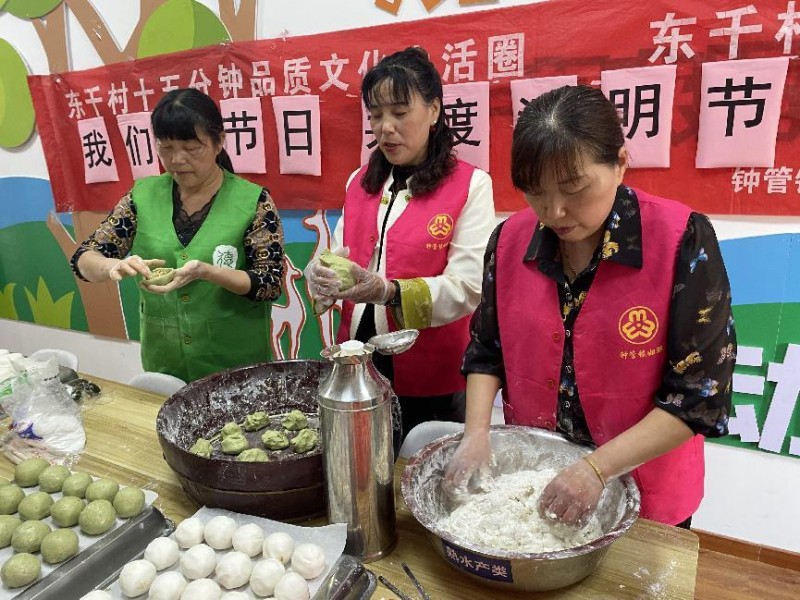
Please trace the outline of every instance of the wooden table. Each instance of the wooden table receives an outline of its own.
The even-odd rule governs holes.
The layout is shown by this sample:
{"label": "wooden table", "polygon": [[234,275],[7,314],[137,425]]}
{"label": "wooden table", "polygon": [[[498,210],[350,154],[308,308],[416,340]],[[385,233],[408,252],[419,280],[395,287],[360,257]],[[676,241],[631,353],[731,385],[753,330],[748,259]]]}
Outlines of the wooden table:
{"label": "wooden table", "polygon": [[[174,474],[163,458],[155,431],[156,415],[165,398],[125,385],[89,376],[102,388],[101,398],[87,400],[83,415],[87,438],[86,448],[75,467],[96,476],[109,476],[124,485],[135,485],[158,493],[157,507],[177,524],[200,507],[186,496]],[[697,536],[690,532],[639,518],[626,536],[613,545],[596,571],[582,582],[560,591],[523,595],[529,597],[564,600],[693,600],[699,543]],[[367,565],[373,572],[385,576],[411,598],[417,598],[415,590],[401,568],[401,563],[407,563],[433,600],[485,600],[520,599],[523,594],[506,592],[483,586],[458,572],[436,554],[423,527],[411,515],[401,497],[399,480],[403,465],[399,463],[396,472],[398,545],[388,557]],[[13,476],[13,464],[0,458],[0,476]],[[397,597],[380,586],[372,600]]]}

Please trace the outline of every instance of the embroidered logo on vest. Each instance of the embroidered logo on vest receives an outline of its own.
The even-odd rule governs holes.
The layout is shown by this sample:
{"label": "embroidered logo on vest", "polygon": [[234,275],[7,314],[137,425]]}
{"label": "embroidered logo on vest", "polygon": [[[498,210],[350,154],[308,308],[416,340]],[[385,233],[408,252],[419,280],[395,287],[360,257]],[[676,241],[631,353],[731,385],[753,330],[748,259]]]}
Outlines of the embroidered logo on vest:
{"label": "embroidered logo on vest", "polygon": [[636,306],[625,311],[621,316],[619,322],[619,330],[620,334],[625,341],[634,344],[644,344],[651,340],[656,334],[658,330],[658,319],[654,312],[649,308],[644,306]]}
{"label": "embroidered logo on vest", "polygon": [[453,228],[453,221],[451,216],[447,214],[436,214],[429,222],[427,228],[428,233],[435,239],[443,239],[448,237]]}
{"label": "embroidered logo on vest", "polygon": [[238,250],[234,246],[226,245],[219,245],[214,249],[213,254],[212,262],[215,266],[220,267],[235,269],[238,261]]}

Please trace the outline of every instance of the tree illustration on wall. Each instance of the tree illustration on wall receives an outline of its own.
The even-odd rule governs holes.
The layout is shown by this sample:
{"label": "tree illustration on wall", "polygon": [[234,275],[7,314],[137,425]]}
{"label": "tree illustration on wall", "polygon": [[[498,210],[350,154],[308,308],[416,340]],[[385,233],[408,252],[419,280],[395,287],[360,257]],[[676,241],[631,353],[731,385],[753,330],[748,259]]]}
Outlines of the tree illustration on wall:
{"label": "tree illustration on wall", "polygon": [[[219,0],[219,17],[209,8],[195,0],[139,0],[139,19],[126,43],[119,44],[90,0],[0,0],[0,15],[6,13],[32,23],[44,49],[50,73],[61,73],[72,69],[67,24],[68,10],[83,30],[104,64],[186,50],[229,41],[245,41],[255,39],[257,0]],[[5,40],[0,37],[0,147],[15,148],[25,143],[34,131],[34,110],[27,82],[28,69],[22,56]],[[79,281],[78,286],[86,313],[88,330],[95,334],[121,338],[127,337],[117,283],[93,284]],[[106,215],[98,212],[80,211],[73,213],[74,238],[53,213],[48,220],[48,228],[59,244],[66,259],[72,256],[78,243],[90,235]]]}

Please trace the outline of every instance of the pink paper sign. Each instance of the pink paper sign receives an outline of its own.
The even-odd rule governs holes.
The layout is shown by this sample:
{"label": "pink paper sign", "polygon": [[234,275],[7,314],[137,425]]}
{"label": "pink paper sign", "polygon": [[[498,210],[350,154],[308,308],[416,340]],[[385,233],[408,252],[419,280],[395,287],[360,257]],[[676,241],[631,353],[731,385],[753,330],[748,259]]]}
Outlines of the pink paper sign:
{"label": "pink paper sign", "polygon": [[489,82],[475,82],[471,83],[444,85],[443,90],[444,103],[443,110],[446,119],[455,139],[454,149],[459,159],[471,164],[485,171],[489,171]]}
{"label": "pink paper sign", "polygon": [[261,99],[257,98],[235,98],[220,101],[220,109],[222,113],[226,136],[226,150],[231,159],[234,169],[238,173],[266,173],[266,168],[263,117]]}
{"label": "pink paper sign", "polygon": [[775,149],[783,93],[790,57],[726,61],[703,64],[696,168],[747,167],[774,167]]}
{"label": "pink paper sign", "polygon": [[377,147],[378,142],[373,133],[370,121],[370,113],[362,103],[362,108],[364,116],[362,130],[361,153],[360,160],[362,165],[367,163],[371,154]]}
{"label": "pink paper sign", "polygon": [[640,167],[660,167],[665,168],[670,166],[670,156],[672,121],[676,72],[676,65],[660,66],[601,71],[601,89],[618,110],[623,125],[629,157],[629,166],[633,168]]}
{"label": "pink paper sign", "polygon": [[82,120],[77,123],[83,157],[85,176],[85,183],[110,182],[119,181],[116,164],[107,129],[103,116]]}
{"label": "pink paper sign", "polygon": [[561,76],[515,80],[510,81],[513,123],[515,126],[519,116],[522,111],[531,101],[545,93],[564,86],[569,85],[573,86],[577,85],[577,75]]}
{"label": "pink paper sign", "polygon": [[304,174],[321,176],[321,148],[319,96],[309,95],[301,96],[277,96],[272,98],[276,122],[280,154],[279,165],[281,174]]}
{"label": "pink paper sign", "polygon": [[155,140],[152,133],[152,128],[150,120],[151,112],[139,112],[117,116],[117,124],[124,143],[128,159],[134,179],[138,179],[159,174],[160,170],[156,150]]}

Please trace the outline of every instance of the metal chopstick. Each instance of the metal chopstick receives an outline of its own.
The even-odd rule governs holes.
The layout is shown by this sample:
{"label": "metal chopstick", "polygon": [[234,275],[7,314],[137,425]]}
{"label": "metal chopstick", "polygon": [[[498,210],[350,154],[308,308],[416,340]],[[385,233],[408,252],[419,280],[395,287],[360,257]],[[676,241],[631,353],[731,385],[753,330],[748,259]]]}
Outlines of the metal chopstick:
{"label": "metal chopstick", "polygon": [[399,600],[413,600],[408,596],[406,595],[398,588],[392,583],[386,579],[383,575],[379,575],[378,578],[380,582],[384,585],[391,591],[398,596]]}
{"label": "metal chopstick", "polygon": [[420,583],[411,571],[409,567],[406,563],[401,563],[403,569],[407,575],[414,585],[421,596],[422,600],[430,600],[430,598]]}

